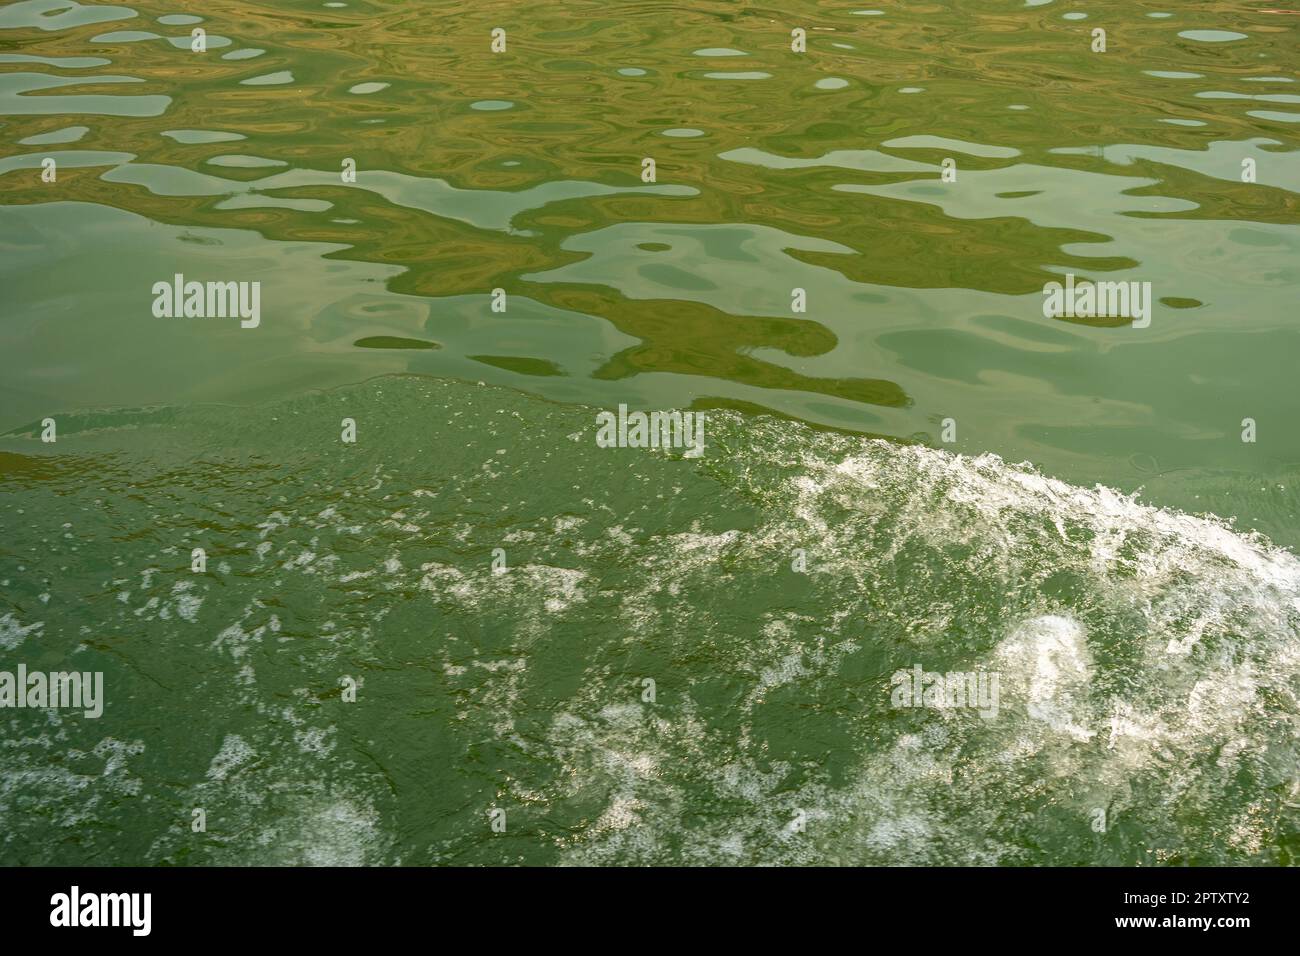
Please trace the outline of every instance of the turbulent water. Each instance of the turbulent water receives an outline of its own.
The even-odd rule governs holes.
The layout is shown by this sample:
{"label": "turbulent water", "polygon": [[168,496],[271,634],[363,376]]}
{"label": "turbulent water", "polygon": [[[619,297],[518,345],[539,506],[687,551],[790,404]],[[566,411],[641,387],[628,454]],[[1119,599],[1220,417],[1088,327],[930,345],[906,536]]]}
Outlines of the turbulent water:
{"label": "turbulent water", "polygon": [[[810,431],[806,426],[717,413],[704,458],[595,447],[592,415],[490,387],[399,378],[245,411],[215,409],[121,412],[66,420],[67,456],[11,458],[4,511],[12,604],[2,635],[8,656],[108,672],[109,708],[99,721],[59,714],[9,723],[0,789],[7,860],[316,863],[642,862],[1115,863],[1287,862],[1295,851],[1300,561],[1210,520],[1150,508],[1110,491],[1080,489],[998,460]],[[888,676],[919,661],[931,670],[991,670],[1002,674],[1002,709],[994,720],[970,711],[892,709]],[[356,446],[331,441],[341,415],[366,423]],[[192,807],[205,808],[210,829],[199,838],[188,827]],[[209,554],[208,574],[190,573],[194,546]],[[506,832],[489,829],[490,809],[506,810]],[[343,676],[358,681],[357,701],[342,700]],[[1103,834],[1090,827],[1097,808],[1112,822]]]}
{"label": "turbulent water", "polygon": [[[0,709],[0,864],[1296,864],[1300,848],[1300,397],[1295,385],[1300,250],[1297,11],[1257,4],[986,0],[930,4],[570,3],[551,5],[214,0],[200,9],[25,0],[0,9],[0,670],[103,672],[105,710]],[[1044,316],[1042,288],[1065,275],[1152,283],[1152,323]],[[597,413],[618,407],[704,411],[705,452],[598,446]],[[151,288],[178,273],[202,281],[261,281],[261,322],[155,316]],[[895,706],[893,674],[915,668],[999,676],[997,710]]]}

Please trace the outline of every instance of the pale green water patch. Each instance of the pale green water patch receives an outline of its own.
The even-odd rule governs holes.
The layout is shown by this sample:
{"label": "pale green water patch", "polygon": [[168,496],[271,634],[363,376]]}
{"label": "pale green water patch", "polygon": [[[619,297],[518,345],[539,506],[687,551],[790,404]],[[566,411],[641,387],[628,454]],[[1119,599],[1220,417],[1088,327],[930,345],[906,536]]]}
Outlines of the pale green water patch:
{"label": "pale green water patch", "polygon": [[160,134],[178,142],[188,144],[226,142],[247,139],[244,134],[226,131],[204,130],[165,130]]}
{"label": "pale green water patch", "polygon": [[1188,30],[1179,32],[1178,36],[1200,42],[1214,43],[1225,42],[1247,39],[1247,35],[1233,31],[1219,30]]}
{"label": "pale green water patch", "polygon": [[239,81],[241,85],[256,86],[279,85],[291,83],[295,81],[292,71],[277,71],[272,73],[256,76]]}
{"label": "pale green water patch", "polygon": [[19,145],[34,145],[59,144],[79,141],[89,131],[89,127],[83,126],[72,126],[42,134],[32,136],[19,140]]}

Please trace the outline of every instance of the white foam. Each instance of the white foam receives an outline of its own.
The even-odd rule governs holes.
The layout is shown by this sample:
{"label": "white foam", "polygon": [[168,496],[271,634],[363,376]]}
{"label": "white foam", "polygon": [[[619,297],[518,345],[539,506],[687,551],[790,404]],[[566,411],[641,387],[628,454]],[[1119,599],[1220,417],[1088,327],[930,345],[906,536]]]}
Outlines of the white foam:
{"label": "white foam", "polygon": [[16,617],[12,611],[0,618],[0,649],[7,651],[13,651],[31,635],[38,634],[45,626],[43,622],[37,622],[24,626]]}

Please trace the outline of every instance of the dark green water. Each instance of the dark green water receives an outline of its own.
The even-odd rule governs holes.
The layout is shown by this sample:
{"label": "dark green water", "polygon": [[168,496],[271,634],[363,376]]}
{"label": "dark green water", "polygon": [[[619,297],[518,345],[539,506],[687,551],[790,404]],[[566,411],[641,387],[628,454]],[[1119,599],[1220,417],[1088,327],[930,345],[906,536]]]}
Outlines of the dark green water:
{"label": "dark green water", "polygon": [[[108,701],[99,720],[69,711],[0,710],[0,863],[664,863],[1293,864],[1300,849],[1300,465],[1297,13],[1265,5],[1119,3],[739,4],[210,3],[194,23],[174,7],[36,1],[0,8],[0,668],[103,671]],[[595,411],[618,406],[705,410],[705,455],[596,446]],[[1044,318],[1042,288],[1065,275],[1152,283],[1152,321]],[[892,708],[890,674],[920,663],[929,671],[997,671],[1001,712]],[[154,317],[153,284],[187,279],[261,282],[261,321]],[[791,28],[808,29],[807,53],[790,51]],[[195,23],[207,30],[207,52],[189,50]]]}

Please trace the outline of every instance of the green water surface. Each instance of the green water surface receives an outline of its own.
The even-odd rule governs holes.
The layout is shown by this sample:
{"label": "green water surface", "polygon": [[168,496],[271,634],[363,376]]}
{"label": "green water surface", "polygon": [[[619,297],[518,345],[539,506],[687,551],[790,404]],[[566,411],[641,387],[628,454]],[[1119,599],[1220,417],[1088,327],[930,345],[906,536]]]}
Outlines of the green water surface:
{"label": "green water surface", "polygon": [[[0,11],[0,665],[105,671],[109,706],[98,722],[60,712],[0,711],[0,863],[1292,863],[1299,848],[1300,616],[1300,339],[1298,13],[1262,3],[1029,0],[875,4],[309,2],[111,5],[23,0]],[[1000,718],[891,708],[889,674],[921,661],[930,670],[1000,669],[1006,701]],[[709,420],[705,456],[595,447],[595,409],[702,409]],[[1152,284],[1152,320],[1044,318],[1042,289],[1065,276]],[[153,284],[186,279],[261,282],[261,321],[155,317]],[[342,418],[358,422],[357,444],[339,442]],[[343,677],[360,681],[356,703],[341,699]]]}

